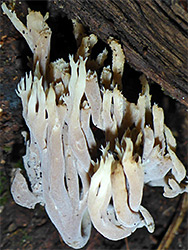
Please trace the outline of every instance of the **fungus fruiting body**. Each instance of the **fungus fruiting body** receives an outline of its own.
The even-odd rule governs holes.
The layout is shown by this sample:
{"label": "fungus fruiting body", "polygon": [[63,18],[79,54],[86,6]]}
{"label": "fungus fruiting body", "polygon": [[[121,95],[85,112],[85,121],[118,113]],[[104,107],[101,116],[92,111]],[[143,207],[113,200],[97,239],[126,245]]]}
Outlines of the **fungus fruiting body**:
{"label": "fungus fruiting body", "polygon": [[[37,203],[45,206],[46,212],[66,243],[73,248],[82,248],[89,239],[92,224],[102,235],[112,240],[118,240],[128,236],[138,228],[145,226],[151,234],[154,230],[154,221],[150,213],[142,204],[144,185],[164,187],[164,196],[171,198],[188,191],[188,186],[183,181],[186,175],[185,168],[175,154],[176,142],[170,130],[164,123],[164,110],[155,104],[151,106],[151,97],[149,93],[149,86],[145,77],[141,76],[142,91],[136,104],[128,102],[121,92],[125,56],[119,43],[114,38],[109,38],[108,42],[112,52],[112,67],[104,67],[104,62],[107,57],[108,52],[105,48],[94,60],[90,57],[92,49],[97,42],[97,37],[93,35],[86,36],[82,26],[73,19],[73,30],[78,47],[77,53],[73,56],[69,56],[68,62],[61,58],[54,62],[50,62],[50,41],[52,33],[46,22],[48,14],[43,18],[40,12],[30,11],[27,17],[27,27],[20,22],[15,13],[10,11],[3,3],[2,9],[26,40],[33,54],[33,70],[22,79],[18,85],[17,94],[21,99],[23,108],[23,116],[29,129],[29,134],[23,132],[26,143],[26,154],[23,158],[25,169],[30,183],[29,187],[20,169],[15,170],[11,190],[15,202],[27,208],[34,208]],[[96,135],[96,131],[102,131],[104,136],[100,139]]]}

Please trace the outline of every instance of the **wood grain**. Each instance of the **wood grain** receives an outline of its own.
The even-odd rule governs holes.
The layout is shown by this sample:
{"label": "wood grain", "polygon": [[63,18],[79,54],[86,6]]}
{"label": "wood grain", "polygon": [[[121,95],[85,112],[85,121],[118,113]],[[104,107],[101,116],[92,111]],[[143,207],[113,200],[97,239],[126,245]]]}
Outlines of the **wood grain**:
{"label": "wood grain", "polygon": [[142,72],[148,77],[160,85],[169,95],[188,107],[188,18],[188,14],[184,5],[180,5],[181,1],[185,5],[183,1],[170,0],[166,1],[156,0],[141,1],[137,0],[68,0],[52,1],[51,3],[56,3],[58,9],[61,4],[62,11],[67,14],[69,18],[76,18],[80,21],[101,39],[106,42],[110,35],[121,41],[126,57],[126,59],[132,67],[138,71]]}

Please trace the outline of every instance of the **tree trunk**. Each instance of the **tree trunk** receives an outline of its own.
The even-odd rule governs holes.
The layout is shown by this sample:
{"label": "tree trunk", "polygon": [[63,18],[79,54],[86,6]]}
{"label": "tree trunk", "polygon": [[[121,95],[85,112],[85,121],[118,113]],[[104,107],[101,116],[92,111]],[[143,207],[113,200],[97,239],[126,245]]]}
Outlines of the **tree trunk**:
{"label": "tree trunk", "polygon": [[178,100],[188,107],[188,32],[188,14],[186,11],[185,1],[179,0],[179,4],[176,0],[168,0],[164,1],[160,0],[105,0],[61,0],[58,3],[62,5],[62,10],[71,18],[77,18],[94,33],[105,42],[106,42],[110,35],[116,38],[122,43],[126,59],[133,68],[144,73],[148,77],[157,83],[172,97]]}

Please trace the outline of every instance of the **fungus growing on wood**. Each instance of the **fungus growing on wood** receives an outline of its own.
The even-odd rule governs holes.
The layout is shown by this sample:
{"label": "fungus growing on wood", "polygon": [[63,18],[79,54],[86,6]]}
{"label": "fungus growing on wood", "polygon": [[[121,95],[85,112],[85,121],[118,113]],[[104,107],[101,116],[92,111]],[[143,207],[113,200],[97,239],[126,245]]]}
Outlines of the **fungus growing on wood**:
{"label": "fungus growing on wood", "polygon": [[[183,181],[186,175],[185,168],[175,154],[176,142],[170,130],[164,123],[164,114],[162,109],[155,104],[151,106],[151,97],[149,93],[149,86],[145,77],[141,76],[142,91],[136,104],[128,102],[121,92],[122,79],[125,56],[119,43],[111,37],[108,42],[112,51],[112,69],[108,66],[104,68],[104,62],[107,57],[107,50],[105,49],[93,60],[90,56],[92,48],[98,42],[95,35],[86,36],[82,26],[73,19],[73,30],[78,47],[77,53],[73,56],[69,56],[69,62],[62,59],[49,63],[51,30],[46,23],[47,16],[43,17],[39,12],[30,11],[27,17],[27,29],[14,14],[3,3],[2,8],[17,29],[25,38],[33,53],[33,70],[22,79],[18,85],[17,94],[21,98],[23,109],[23,116],[29,129],[29,135],[24,133],[26,144],[26,154],[23,158],[24,165],[29,182],[29,187],[20,169],[15,170],[11,188],[12,195],[16,203],[28,208],[34,208],[37,203],[45,206],[46,212],[64,240],[70,246],[77,249],[83,247],[90,238],[91,224],[103,235],[112,240],[117,240],[128,236],[138,228],[145,226],[151,234],[154,230],[154,221],[148,210],[142,206],[143,190],[145,184],[153,186],[162,186],[164,190],[164,196],[171,198],[188,191],[188,187]],[[98,131],[103,132],[104,138],[97,137]],[[99,150],[102,154],[98,160]],[[99,68],[101,73],[97,73]]]}

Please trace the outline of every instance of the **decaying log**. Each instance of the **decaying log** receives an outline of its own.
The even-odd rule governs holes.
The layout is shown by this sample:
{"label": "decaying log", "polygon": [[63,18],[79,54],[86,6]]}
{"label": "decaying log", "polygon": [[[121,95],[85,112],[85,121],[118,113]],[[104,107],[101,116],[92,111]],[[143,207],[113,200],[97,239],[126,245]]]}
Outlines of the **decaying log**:
{"label": "decaying log", "polygon": [[148,77],[157,83],[172,97],[178,100],[185,105],[188,106],[188,22],[188,14],[181,4],[184,1],[168,0],[170,1],[154,0],[145,1],[141,0],[84,0],[60,0],[51,2],[59,7],[61,5],[62,11],[66,13],[70,18],[78,18],[85,26],[90,28],[90,31],[106,42],[110,35],[120,40],[123,46],[127,61],[137,70],[143,72]]}

